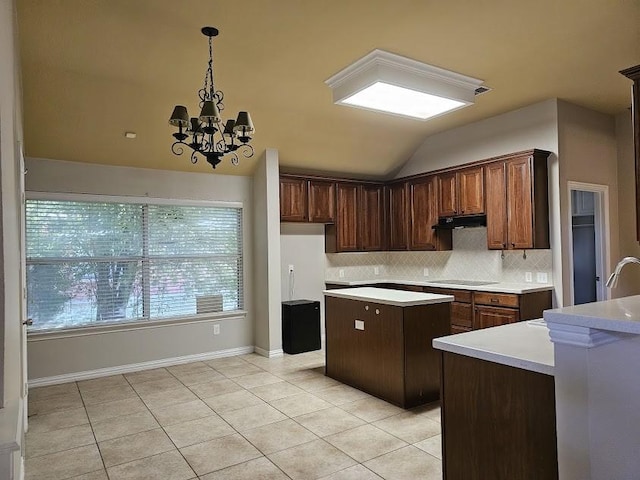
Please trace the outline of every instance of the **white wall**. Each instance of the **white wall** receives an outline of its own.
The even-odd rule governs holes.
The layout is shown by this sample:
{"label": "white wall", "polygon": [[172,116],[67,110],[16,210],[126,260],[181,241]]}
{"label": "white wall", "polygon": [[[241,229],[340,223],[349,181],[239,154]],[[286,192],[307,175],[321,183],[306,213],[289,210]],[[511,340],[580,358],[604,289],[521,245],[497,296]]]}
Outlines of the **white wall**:
{"label": "white wall", "polygon": [[[619,257],[615,261],[626,256],[640,257],[640,245],[636,237],[636,215],[634,206],[636,201],[635,184],[635,163],[633,147],[633,129],[631,112],[626,111],[615,117],[616,123],[618,182],[618,211]],[[621,297],[640,294],[640,268],[631,264],[623,270],[617,288],[611,292],[615,297]]]}
{"label": "white wall", "polygon": [[[101,332],[91,335],[82,335],[61,339],[58,335],[44,336],[35,335],[29,339],[28,351],[29,380],[86,371],[154,361],[170,358],[253,347],[254,300],[253,291],[253,182],[251,177],[217,175],[213,173],[191,173],[108,166],[41,159],[28,159],[26,181],[27,191],[81,193],[177,199],[243,202],[244,282],[246,317],[233,317],[167,326],[147,326],[138,330]],[[214,337],[211,323],[218,321],[221,325],[221,334]]]}
{"label": "white wall", "polygon": [[[20,196],[19,144],[22,140],[22,122],[18,47],[14,0],[0,0],[0,177],[1,212],[0,297],[0,352],[2,363],[0,378],[1,405],[0,412],[0,477],[4,479],[21,478],[20,446],[22,442],[23,426],[20,413],[22,403],[21,320],[20,249]],[[9,448],[16,448],[15,453]]]}
{"label": "white wall", "polygon": [[254,174],[254,236],[255,260],[253,280],[256,294],[255,303],[255,344],[257,353],[267,356],[282,355],[281,297],[279,218],[279,180],[278,151],[271,149],[267,149],[259,161]]}
{"label": "white wall", "polygon": [[[605,260],[605,270],[610,265],[615,265],[619,256],[618,241],[618,184],[615,123],[614,117],[559,100],[558,105],[558,126],[560,169],[560,199],[562,251],[567,252],[572,248],[569,238],[570,228],[570,205],[567,181],[605,185],[609,186],[609,210],[610,230],[609,245],[610,255]],[[564,305],[572,304],[570,285],[572,273],[569,263],[569,255],[562,255],[562,273]]]}
{"label": "white wall", "polygon": [[[321,309],[321,332],[324,332],[324,301],[322,293],[325,287],[326,269],[326,263],[324,249],[324,224],[280,223],[281,277],[281,301],[304,299],[320,301]],[[294,266],[293,276],[289,275],[288,268],[289,264]],[[290,288],[293,284],[293,296],[290,295]]]}
{"label": "white wall", "polygon": [[555,98],[428,137],[399,172],[396,178],[422,173],[533,148],[543,149],[552,152],[548,161],[549,191],[550,239],[553,262],[554,305],[561,306],[563,299],[562,271],[559,267],[562,263],[560,192],[560,165],[558,161],[558,103]]}

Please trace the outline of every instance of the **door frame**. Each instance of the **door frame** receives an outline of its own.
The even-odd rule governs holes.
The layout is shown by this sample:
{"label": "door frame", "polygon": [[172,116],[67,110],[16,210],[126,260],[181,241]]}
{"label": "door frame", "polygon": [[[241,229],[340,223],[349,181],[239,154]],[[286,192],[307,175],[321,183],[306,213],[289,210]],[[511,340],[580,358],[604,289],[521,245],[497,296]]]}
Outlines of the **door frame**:
{"label": "door frame", "polygon": [[570,305],[574,305],[574,272],[573,249],[572,212],[572,190],[585,191],[594,193],[594,219],[595,239],[596,273],[600,280],[596,285],[596,297],[597,301],[609,300],[609,290],[605,287],[606,275],[610,270],[610,230],[609,207],[609,186],[605,185],[571,181],[567,181],[567,195],[568,202],[567,217],[568,247],[569,283]]}

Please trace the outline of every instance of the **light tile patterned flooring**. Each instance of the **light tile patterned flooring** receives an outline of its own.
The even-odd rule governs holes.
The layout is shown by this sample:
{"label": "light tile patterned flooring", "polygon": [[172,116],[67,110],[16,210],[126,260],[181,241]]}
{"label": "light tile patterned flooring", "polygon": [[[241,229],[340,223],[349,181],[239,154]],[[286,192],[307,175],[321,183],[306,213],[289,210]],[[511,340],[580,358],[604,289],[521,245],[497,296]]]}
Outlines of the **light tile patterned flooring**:
{"label": "light tile patterned flooring", "polygon": [[404,410],[324,376],[324,352],[319,351],[270,359],[253,354],[224,358],[34,389],[29,392],[29,431],[26,442],[26,479],[125,480],[172,480],[291,479],[298,480],[441,479],[440,414],[438,405],[429,405],[411,410]]}

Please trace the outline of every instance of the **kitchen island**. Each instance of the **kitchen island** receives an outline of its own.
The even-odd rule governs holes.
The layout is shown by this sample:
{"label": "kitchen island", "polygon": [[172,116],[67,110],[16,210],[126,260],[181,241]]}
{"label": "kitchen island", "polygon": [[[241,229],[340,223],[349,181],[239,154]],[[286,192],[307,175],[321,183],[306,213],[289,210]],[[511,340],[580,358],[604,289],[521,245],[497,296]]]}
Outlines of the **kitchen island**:
{"label": "kitchen island", "polygon": [[443,467],[444,480],[558,480],[558,456],[556,444],[556,428],[554,370],[554,349],[545,323],[539,320],[501,326],[435,339],[432,345],[441,351],[442,361],[441,413],[442,417]]}
{"label": "kitchen island", "polygon": [[450,333],[450,303],[454,300],[453,296],[367,287],[357,288],[325,290],[326,375],[406,409],[439,399],[440,379],[439,355],[430,344],[433,339]]}

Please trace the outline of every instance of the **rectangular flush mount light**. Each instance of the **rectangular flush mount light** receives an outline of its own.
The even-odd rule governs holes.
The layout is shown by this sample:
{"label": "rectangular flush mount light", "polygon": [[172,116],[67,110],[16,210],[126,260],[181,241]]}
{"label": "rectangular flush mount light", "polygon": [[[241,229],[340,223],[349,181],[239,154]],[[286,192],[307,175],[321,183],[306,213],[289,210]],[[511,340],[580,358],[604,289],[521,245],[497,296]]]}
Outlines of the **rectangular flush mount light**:
{"label": "rectangular flush mount light", "polygon": [[[445,70],[381,50],[375,50],[325,81],[333,90],[333,99],[335,103],[425,120],[473,104],[477,89],[481,88],[483,81]],[[483,87],[483,91],[489,90]]]}

